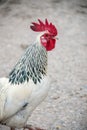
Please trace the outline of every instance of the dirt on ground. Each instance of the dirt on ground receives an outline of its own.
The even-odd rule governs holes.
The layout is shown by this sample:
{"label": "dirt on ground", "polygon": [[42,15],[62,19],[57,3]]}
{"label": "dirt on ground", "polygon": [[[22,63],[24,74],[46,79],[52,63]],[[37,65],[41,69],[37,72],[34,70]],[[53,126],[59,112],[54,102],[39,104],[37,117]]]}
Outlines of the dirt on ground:
{"label": "dirt on ground", "polygon": [[[38,18],[44,21],[45,18],[52,22],[57,26],[59,34],[58,35],[59,39],[56,44],[55,50],[48,52],[48,73],[50,77],[51,82],[50,86],[51,86],[48,96],[41,105],[40,104],[29,119],[27,123],[49,130],[87,130],[87,0],[30,0],[0,0],[0,77],[7,76],[22,54],[27,46],[34,41],[38,33],[33,32],[29,27],[32,21],[37,21]],[[9,127],[0,126],[0,130],[9,130]]]}

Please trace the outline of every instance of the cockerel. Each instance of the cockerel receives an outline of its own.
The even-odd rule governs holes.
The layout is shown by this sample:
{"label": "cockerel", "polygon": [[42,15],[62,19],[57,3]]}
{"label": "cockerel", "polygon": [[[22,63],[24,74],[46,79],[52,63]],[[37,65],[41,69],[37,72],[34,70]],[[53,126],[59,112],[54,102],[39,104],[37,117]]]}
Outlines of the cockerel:
{"label": "cockerel", "polygon": [[56,37],[58,33],[58,32],[55,26],[51,23],[50,24],[46,18],[45,23],[44,23],[39,19],[38,19],[38,23],[34,22],[31,23],[33,24],[29,27],[34,31],[37,32],[41,32],[37,37],[35,42],[29,46],[26,50],[24,54],[19,60],[10,73],[6,79],[6,77],[0,78],[0,124],[8,126],[12,129],[10,130],[15,130],[15,128],[22,128],[32,130],[42,130],[44,129],[37,128],[30,125],[27,125],[26,123],[28,119],[31,115],[33,111],[43,100],[46,96],[50,87],[47,74],[47,51],[51,51],[54,47],[55,49]]}

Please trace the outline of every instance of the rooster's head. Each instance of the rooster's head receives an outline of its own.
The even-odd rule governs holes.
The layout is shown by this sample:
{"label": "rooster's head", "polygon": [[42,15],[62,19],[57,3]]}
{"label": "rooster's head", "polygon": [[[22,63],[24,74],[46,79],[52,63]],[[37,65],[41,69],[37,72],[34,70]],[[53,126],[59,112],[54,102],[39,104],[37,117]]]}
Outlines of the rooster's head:
{"label": "rooster's head", "polygon": [[41,43],[46,49],[48,51],[52,50],[54,47],[55,49],[56,37],[58,33],[58,32],[55,26],[51,23],[50,24],[46,18],[45,23],[44,23],[39,19],[38,19],[39,23],[33,22],[31,23],[34,24],[29,27],[34,31],[39,32],[41,32],[39,35],[37,39],[39,43]]}

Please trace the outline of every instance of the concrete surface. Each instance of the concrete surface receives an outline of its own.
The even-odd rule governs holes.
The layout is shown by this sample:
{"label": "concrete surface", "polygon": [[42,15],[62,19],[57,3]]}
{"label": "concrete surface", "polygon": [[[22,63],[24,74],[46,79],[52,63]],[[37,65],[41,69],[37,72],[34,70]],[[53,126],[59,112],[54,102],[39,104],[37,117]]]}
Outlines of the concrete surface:
{"label": "concrete surface", "polygon": [[[0,4],[0,77],[7,76],[23,52],[27,45],[33,42],[38,33],[34,33],[34,32],[30,30],[29,26],[32,21],[37,21],[37,17],[43,20],[47,18],[56,25],[59,31],[59,36],[58,34],[59,39],[57,42],[55,50],[49,53],[49,60],[48,69],[51,81],[51,89],[48,96],[42,104],[38,106],[27,123],[32,124],[48,130],[87,130],[87,0],[30,0],[7,0],[9,1],[2,0]],[[9,130],[9,128],[0,126],[0,130]]]}

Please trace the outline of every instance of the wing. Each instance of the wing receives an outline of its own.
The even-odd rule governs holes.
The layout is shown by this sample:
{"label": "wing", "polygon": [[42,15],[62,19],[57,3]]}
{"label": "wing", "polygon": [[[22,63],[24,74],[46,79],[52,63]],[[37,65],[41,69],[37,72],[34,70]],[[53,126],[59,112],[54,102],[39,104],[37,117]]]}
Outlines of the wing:
{"label": "wing", "polygon": [[[34,83],[33,85],[33,81],[31,85],[27,85],[29,84],[27,83],[26,83],[18,85],[13,85],[9,83],[9,79],[7,78],[1,78],[0,81],[0,121],[3,121],[9,118],[14,115],[21,110],[29,103],[29,99],[32,92],[33,87]],[[32,86],[32,87],[28,87],[31,86]],[[28,83],[30,84],[30,82]]]}

